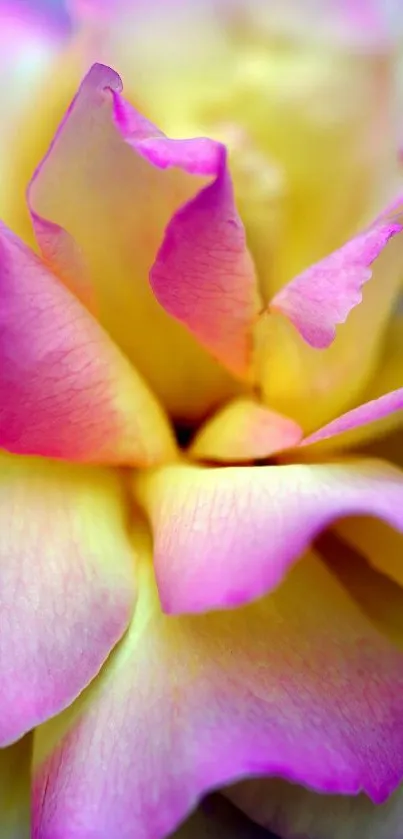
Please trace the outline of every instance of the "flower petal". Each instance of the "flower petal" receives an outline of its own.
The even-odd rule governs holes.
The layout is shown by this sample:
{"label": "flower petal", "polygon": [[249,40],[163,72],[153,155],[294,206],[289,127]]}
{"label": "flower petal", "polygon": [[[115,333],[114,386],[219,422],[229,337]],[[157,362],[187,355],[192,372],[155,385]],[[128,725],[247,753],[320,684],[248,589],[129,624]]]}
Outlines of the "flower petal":
{"label": "flower petal", "polygon": [[313,347],[320,349],[328,348],[336,337],[336,326],[345,322],[352,309],[362,302],[362,287],[372,276],[371,266],[379,256],[391,238],[403,230],[402,215],[396,212],[395,218],[387,216],[378,220],[378,222],[315,265],[309,268],[293,280],[274,297],[270,305],[270,310],[280,312],[292,322],[305,341]]}
{"label": "flower petal", "polygon": [[229,403],[204,424],[197,433],[188,452],[194,459],[228,462],[250,461],[267,458],[279,451],[298,445],[302,436],[302,430],[295,422],[251,400],[239,399]]}
{"label": "flower petal", "polygon": [[231,607],[245,603],[275,588],[313,539],[332,522],[341,517],[362,514],[377,516],[403,532],[403,473],[382,461],[359,460],[336,463],[302,464],[275,466],[206,469],[184,465],[170,466],[134,476],[134,488],[137,498],[151,520],[154,537],[154,559],[156,576],[163,608],[167,613],[198,612],[213,608]]}
{"label": "flower petal", "polygon": [[402,411],[403,407],[403,386],[402,388],[383,395],[376,399],[370,401],[355,408],[334,420],[322,428],[305,438],[299,445],[303,447],[326,440],[355,429],[375,422],[397,412]]}
{"label": "flower petal", "polygon": [[129,622],[134,599],[134,561],[126,530],[126,513],[123,490],[117,477],[105,470],[12,456],[2,454],[0,461],[0,611],[2,628],[0,638],[0,670],[2,677],[0,704],[0,744],[6,744],[68,705],[96,674]]}
{"label": "flower petal", "polygon": [[358,793],[362,789],[379,802],[399,783],[403,773],[403,656],[375,630],[329,571],[315,557],[305,557],[278,591],[250,607],[224,613],[175,618],[161,615],[150,562],[141,572],[138,606],[130,630],[108,662],[102,677],[70,712],[40,728],[36,733],[33,833],[35,839],[87,839],[91,835],[101,839],[162,839],[180,822],[205,792],[251,774],[276,774],[326,792]]}
{"label": "flower petal", "polygon": [[30,250],[23,245],[6,227],[0,226],[0,282],[1,296],[0,333],[0,446],[11,452],[99,463],[149,464],[171,457],[175,449],[168,423],[160,407],[144,383],[97,323]]}
{"label": "flower petal", "polygon": [[400,386],[403,381],[403,319],[401,315],[396,315],[388,326],[379,367],[374,378],[363,395],[363,403],[325,426],[303,440],[300,447],[318,443],[321,454],[325,451],[355,446],[370,442],[376,438],[384,436],[402,425],[403,421],[402,407],[403,403],[403,390]]}
{"label": "flower petal", "polygon": [[166,231],[164,241],[150,275],[151,285],[157,299],[168,313],[183,323],[212,354],[234,374],[244,378],[250,378],[252,357],[252,328],[258,315],[260,304],[253,264],[246,247],[245,232],[235,207],[233,189],[226,162],[226,154],[223,147],[214,168],[215,180],[174,216]]}
{"label": "flower petal", "polygon": [[[403,265],[403,236],[395,235],[401,228],[401,215],[397,206],[393,213],[385,213],[373,226],[317,265],[309,269],[284,288],[274,300],[273,313],[262,319],[259,325],[256,340],[259,351],[257,357],[264,400],[270,407],[296,419],[308,434],[364,400],[371,380],[376,375],[383,351],[383,345],[402,283]],[[374,274],[365,287],[361,304],[357,305],[361,298],[359,283],[370,276]],[[341,324],[332,344],[336,324],[347,317],[347,322]],[[384,389],[397,389],[398,384]],[[372,269],[369,264],[377,256]],[[318,347],[327,347],[318,352]]]}
{"label": "flower petal", "polygon": [[29,836],[30,816],[30,777],[32,742],[30,737],[26,737],[13,746],[0,750],[0,839],[25,839]]}
{"label": "flower petal", "polygon": [[387,802],[375,806],[365,795],[353,796],[319,795],[300,786],[290,784],[278,779],[262,779],[242,782],[229,789],[227,794],[232,801],[267,829],[273,830],[284,839],[306,839],[369,839],[401,839],[403,818],[403,787],[397,789]]}
{"label": "flower petal", "polygon": [[[28,188],[30,204],[39,244],[54,258],[62,251],[62,275],[68,274],[68,252],[56,240],[61,230],[72,237],[88,262],[101,322],[173,413],[180,418],[198,417],[238,390],[239,386],[197,342],[201,341],[224,364],[243,376],[249,363],[252,326],[259,307],[256,282],[246,246],[244,232],[234,206],[231,185],[225,163],[225,149],[218,143],[204,138],[184,141],[170,140],[120,97],[121,80],[111,69],[95,64],[84,80],[47,154]],[[169,311],[168,315],[157,301],[149,285],[149,274],[154,262],[152,285],[160,301]],[[69,274],[74,274],[75,254]]]}

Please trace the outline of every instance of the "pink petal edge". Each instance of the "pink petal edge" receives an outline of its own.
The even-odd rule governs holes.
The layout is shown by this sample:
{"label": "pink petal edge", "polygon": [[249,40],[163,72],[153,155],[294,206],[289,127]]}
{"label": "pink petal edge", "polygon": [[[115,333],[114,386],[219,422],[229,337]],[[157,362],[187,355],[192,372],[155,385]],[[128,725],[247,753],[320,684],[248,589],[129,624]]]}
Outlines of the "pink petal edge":
{"label": "pink petal edge", "polygon": [[227,166],[227,154],[224,145],[207,138],[171,140],[121,97],[122,83],[120,78],[111,68],[96,63],[87,74],[60,127],[46,156],[36,171],[28,189],[28,202],[36,235],[43,254],[54,270],[70,286],[76,284],[76,293],[92,305],[85,270],[77,249],[73,254],[73,268],[66,268],[65,251],[72,248],[68,232],[38,215],[33,208],[33,190],[36,180],[75,104],[78,95],[112,96],[114,121],[122,139],[153,166],[162,169],[176,167],[192,175],[204,177],[213,180],[174,214],[166,229],[164,239],[150,273],[150,281],[155,297],[166,312],[182,323],[218,361],[228,368],[233,375],[243,378],[251,377],[252,349],[252,333],[261,305],[253,263],[247,249],[245,232],[235,206],[231,179]]}
{"label": "pink petal edge", "polygon": [[211,177],[213,181],[177,211],[167,226],[165,237],[150,273],[151,286],[157,299],[166,311],[185,325],[209,351],[235,375],[245,378],[249,378],[252,352],[252,329],[261,306],[253,263],[247,250],[245,232],[235,206],[232,182],[227,164],[227,154],[224,144],[205,138],[173,140],[166,137],[133,109],[115,89],[113,93],[115,121],[124,139],[153,165],[163,169],[177,166],[190,174]]}
{"label": "pink petal edge", "polygon": [[337,250],[296,277],[275,296],[268,307],[271,312],[280,312],[290,320],[306,342],[317,349],[324,349],[331,345],[336,335],[336,326],[345,322],[352,309],[362,302],[362,287],[372,276],[371,266],[381,253],[391,238],[403,230],[401,206],[392,217],[386,211],[373,225]]}
{"label": "pink petal edge", "polygon": [[372,515],[381,519],[403,533],[403,473],[386,462],[367,460],[350,460],[345,462],[254,467],[234,467],[211,469],[183,465],[171,466],[135,476],[134,487],[138,500],[151,520],[154,536],[154,566],[162,605],[165,612],[174,614],[200,612],[212,609],[240,606],[276,588],[292,566],[320,533],[339,518],[356,515]]}
{"label": "pink petal edge", "polygon": [[304,447],[334,437],[351,430],[374,422],[403,409],[403,388],[399,388],[378,398],[363,404],[347,412],[308,436],[299,443],[298,447]]}

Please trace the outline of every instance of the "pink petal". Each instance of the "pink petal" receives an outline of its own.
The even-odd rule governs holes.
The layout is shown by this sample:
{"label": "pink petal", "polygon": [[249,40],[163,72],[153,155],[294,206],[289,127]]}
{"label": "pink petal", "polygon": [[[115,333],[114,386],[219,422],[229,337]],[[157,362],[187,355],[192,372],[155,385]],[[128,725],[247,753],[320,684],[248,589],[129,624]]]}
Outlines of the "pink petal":
{"label": "pink petal", "polygon": [[[262,319],[259,328],[260,335],[259,350],[261,387],[264,401],[271,407],[297,420],[307,434],[315,431],[349,409],[400,387],[402,383],[402,352],[386,348],[386,357],[382,360],[382,354],[389,339],[391,330],[396,333],[396,345],[402,345],[394,314],[402,285],[403,257],[403,237],[399,235],[392,239],[373,265],[373,278],[366,286],[362,303],[351,311],[346,323],[340,326],[333,344],[320,352],[305,342],[289,320],[280,313],[273,313]],[[385,364],[384,373],[373,390],[370,385],[378,376],[380,362]]]}
{"label": "pink petal", "polygon": [[379,420],[403,409],[403,388],[400,388],[351,410],[326,425],[322,428],[305,438],[299,445],[301,447],[307,446],[333,437]]}
{"label": "pink petal", "polygon": [[0,324],[0,446],[11,452],[101,463],[149,463],[173,454],[174,449],[170,429],[161,409],[147,387],[97,323],[30,250],[26,247],[4,226],[0,226],[0,281],[1,301]]}
{"label": "pink petal", "polygon": [[298,444],[302,436],[302,430],[295,422],[247,398],[231,401],[203,425],[196,435],[189,449],[190,456],[195,459],[223,462],[241,462],[267,458],[280,451]]}
{"label": "pink petal", "polygon": [[236,213],[223,145],[208,139],[170,140],[121,97],[121,80],[111,68],[95,64],[86,76],[30,186],[28,196],[36,236],[43,253],[57,275],[98,313],[101,322],[173,414],[187,420],[190,415],[205,416],[219,401],[232,395],[239,386],[217,360],[238,376],[249,375],[252,330],[260,306],[255,275],[246,246],[244,229]]}
{"label": "pink petal", "polygon": [[33,839],[134,839],[165,839],[206,791],[254,774],[279,775],[321,791],[354,794],[363,790],[379,803],[399,783],[403,774],[403,657],[372,626],[325,566],[315,557],[305,557],[278,591],[250,607],[219,614],[174,618],[161,615],[150,562],[142,567],[138,604],[130,630],[109,661],[103,676],[74,710],[37,731],[33,817]]}
{"label": "pink petal", "polygon": [[213,355],[235,375],[248,378],[251,372],[252,349],[252,328],[260,307],[253,264],[247,250],[244,229],[235,209],[233,189],[227,167],[225,153],[223,149],[214,171],[215,181],[177,213],[167,228],[164,241],[150,275],[151,285],[158,300],[167,312],[182,322]]}
{"label": "pink petal", "polygon": [[274,297],[270,305],[270,310],[281,312],[292,322],[305,341],[313,347],[320,349],[328,348],[336,336],[336,326],[345,322],[352,309],[362,302],[362,287],[372,276],[371,265],[379,256],[391,238],[402,231],[401,212],[396,211],[394,218],[384,214],[375,224],[321,261],[309,268],[293,280]]}
{"label": "pink petal", "polygon": [[1,616],[0,653],[1,690],[0,703],[0,744],[5,745],[70,704],[96,674],[129,622],[135,597],[133,553],[128,535],[124,492],[118,477],[106,470],[66,465],[40,459],[17,457],[2,454],[1,459],[0,498],[0,612]]}
{"label": "pink petal", "polygon": [[115,91],[114,96],[114,112],[118,127],[128,143],[151,163],[162,169],[178,166],[191,174],[213,178],[212,183],[203,189],[174,215],[165,232],[165,237],[150,273],[151,286],[158,301],[169,314],[184,324],[209,351],[235,375],[248,378],[250,372],[252,349],[252,328],[261,307],[253,264],[246,246],[245,232],[235,206],[232,182],[228,169],[225,146],[205,138],[190,140],[169,140],[148,123]]}
{"label": "pink petal", "polygon": [[164,169],[176,166],[193,175],[202,175],[214,180],[176,213],[168,225],[163,242],[150,273],[151,286],[158,301],[169,314],[184,324],[209,351],[235,375],[249,377],[252,349],[252,328],[261,306],[253,264],[247,249],[244,228],[236,210],[232,183],[228,168],[225,146],[205,138],[186,140],[170,140],[138,114],[121,96],[115,83],[113,93],[116,124],[125,140],[154,166]]}
{"label": "pink petal", "polygon": [[403,531],[403,473],[383,461],[350,460],[344,463],[250,467],[229,467],[225,469],[206,469],[182,465],[163,468],[136,476],[134,480],[135,492],[151,521],[154,535],[154,557],[156,577],[164,611],[170,613],[195,612],[241,605],[275,588],[316,536],[339,517],[360,514],[377,516],[399,530]]}

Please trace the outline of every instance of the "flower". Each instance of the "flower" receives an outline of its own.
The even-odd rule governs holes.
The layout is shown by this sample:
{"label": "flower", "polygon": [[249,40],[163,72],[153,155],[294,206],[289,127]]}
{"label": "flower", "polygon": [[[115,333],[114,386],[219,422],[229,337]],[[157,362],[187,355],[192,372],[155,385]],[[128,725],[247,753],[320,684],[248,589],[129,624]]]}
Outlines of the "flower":
{"label": "flower", "polygon": [[[123,95],[120,77],[108,66],[96,62],[86,74],[28,188],[27,200],[37,253],[4,223],[0,230],[0,428],[2,497],[0,608],[6,617],[0,640],[2,685],[0,740],[5,747],[33,729],[33,836],[37,839],[163,839],[182,822],[205,793],[253,775],[280,776],[283,780],[232,786],[227,794],[250,815],[286,837],[308,829],[338,839],[350,818],[351,836],[398,837],[378,831],[378,810],[394,820],[402,805],[398,788],[403,776],[402,536],[403,528],[403,474],[392,432],[400,442],[403,401],[400,297],[403,229],[392,94],[394,57],[392,38],[378,29],[365,4],[358,20],[322,3],[316,29],[306,31],[305,18],[285,41],[282,20],[263,17],[258,31],[242,5],[171,5],[160,29],[146,7],[123,4],[118,20],[93,16],[94,3],[87,2],[84,26],[62,63],[62,72],[90,53],[124,52],[120,32],[139,24],[143,76],[132,98],[148,105],[144,115]],[[179,65],[169,51],[168,25],[184,25],[186,8],[197,28],[184,29]],[[17,200],[6,210],[21,235],[26,228]],[[206,70],[223,73],[215,88]],[[53,97],[44,92],[44,107],[52,114]],[[342,818],[327,826],[331,806]],[[331,164],[338,180],[323,180]],[[152,122],[160,111],[163,131]],[[273,123],[261,119],[266,106]]]}

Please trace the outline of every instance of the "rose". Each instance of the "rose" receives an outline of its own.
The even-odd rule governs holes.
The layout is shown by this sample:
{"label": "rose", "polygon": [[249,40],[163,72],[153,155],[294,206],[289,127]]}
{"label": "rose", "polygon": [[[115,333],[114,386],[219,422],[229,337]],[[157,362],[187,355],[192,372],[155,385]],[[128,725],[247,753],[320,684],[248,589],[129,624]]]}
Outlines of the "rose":
{"label": "rose", "polygon": [[[117,74],[98,64],[89,72],[49,151],[30,183],[28,201],[41,256],[39,260],[5,227],[2,233],[1,446],[8,451],[3,462],[4,614],[14,613],[3,635],[3,743],[36,726],[34,750],[34,830],[37,836],[166,836],[207,790],[254,773],[278,774],[319,791],[353,794],[361,789],[379,803],[401,780],[400,739],[402,658],[389,639],[401,590],[387,579],[401,582],[402,476],[396,466],[358,454],[356,445],[399,425],[402,405],[400,319],[394,312],[401,282],[401,214],[398,200],[347,243],[270,296],[270,284],[259,284],[234,199],[224,146],[216,140],[169,140],[123,99]],[[162,401],[184,441],[183,424],[195,434],[185,455],[178,455]],[[243,147],[234,146],[234,170],[242,204]],[[231,794],[256,818],[264,816],[237,790]],[[127,632],[96,679],[96,673],[128,626]],[[274,826],[286,835],[294,828],[283,822]],[[375,578],[363,558],[381,572]],[[368,522],[345,516],[376,516]],[[393,154],[384,171],[394,172]],[[359,820],[361,801],[352,809]],[[154,545],[151,564],[150,524]]]}

